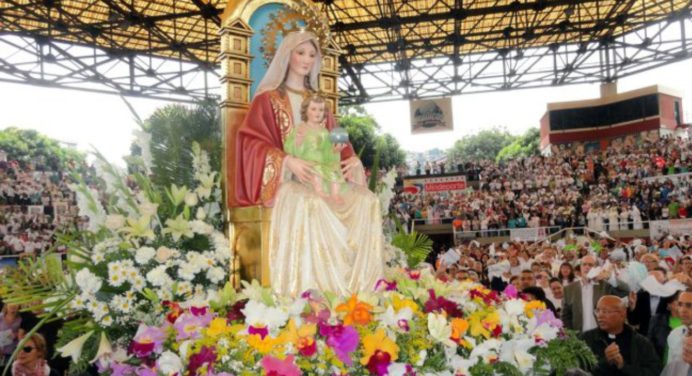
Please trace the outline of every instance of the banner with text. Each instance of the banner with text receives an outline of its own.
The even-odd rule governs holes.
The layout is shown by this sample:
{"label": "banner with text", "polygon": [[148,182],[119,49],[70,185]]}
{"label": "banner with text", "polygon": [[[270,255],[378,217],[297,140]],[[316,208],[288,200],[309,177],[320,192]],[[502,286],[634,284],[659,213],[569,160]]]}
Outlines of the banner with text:
{"label": "banner with text", "polygon": [[650,221],[650,237],[653,239],[657,239],[663,236],[670,235],[677,237],[684,235],[689,236],[692,232],[692,220],[688,219],[679,219],[675,220],[666,220]]}
{"label": "banner with text", "polygon": [[444,131],[453,131],[453,122],[451,98],[437,98],[439,99],[417,100],[410,101],[411,131],[412,134]]}
{"label": "banner with text", "polygon": [[427,193],[462,191],[466,189],[466,175],[461,175],[457,176],[432,177],[428,178],[404,178],[404,192],[412,194]]}

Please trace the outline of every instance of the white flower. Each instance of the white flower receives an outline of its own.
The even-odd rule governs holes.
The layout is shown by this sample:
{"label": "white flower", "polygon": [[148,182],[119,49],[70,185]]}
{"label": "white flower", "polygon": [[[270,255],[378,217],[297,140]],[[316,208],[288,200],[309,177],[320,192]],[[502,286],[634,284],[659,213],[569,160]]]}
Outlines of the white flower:
{"label": "white flower", "polygon": [[207,278],[213,283],[218,283],[224,279],[225,275],[224,269],[223,269],[219,267],[213,267],[208,270],[206,274]]}
{"label": "white flower", "polygon": [[135,256],[135,260],[138,264],[143,265],[147,263],[155,256],[156,252],[157,251],[150,247],[140,247],[136,252]]}
{"label": "white flower", "polygon": [[248,325],[261,327],[262,326],[266,326],[270,331],[284,326],[288,319],[288,313],[278,308],[273,307],[269,307],[255,300],[249,300],[246,305],[245,308],[241,310],[245,316],[245,321]]}
{"label": "white flower", "polygon": [[156,260],[160,263],[164,263],[173,255],[173,251],[169,248],[162,246],[156,250],[156,257],[155,255]]}
{"label": "white flower", "polygon": [[174,241],[178,241],[181,237],[185,237],[192,238],[194,234],[190,226],[190,223],[181,214],[175,219],[170,219],[170,218],[166,220],[166,227],[161,231],[165,234],[169,234],[173,237]]}
{"label": "white flower", "polygon": [[500,359],[509,363],[517,365],[522,372],[525,373],[532,367],[535,360],[535,356],[528,353],[528,350],[535,345],[534,339],[520,339],[518,340],[511,340],[503,342],[500,351]]}
{"label": "white flower", "polygon": [[113,321],[112,317],[108,315],[107,315],[103,317],[101,321],[101,325],[105,327],[109,327],[112,325]]}
{"label": "white flower", "polygon": [[153,269],[147,273],[146,278],[148,282],[155,286],[160,287],[166,287],[171,286],[173,282],[171,278],[166,271],[166,266],[162,265]]}
{"label": "white flower", "polygon": [[179,281],[176,285],[176,294],[181,295],[191,295],[192,293],[192,289],[193,287],[191,283],[187,281]]}
{"label": "white flower", "polygon": [[504,304],[504,308],[508,315],[511,316],[518,316],[524,313],[525,302],[521,299],[513,299],[506,301]]}
{"label": "white flower", "polygon": [[110,214],[106,216],[105,223],[106,228],[112,231],[115,231],[120,229],[124,226],[125,222],[125,217],[121,215],[117,214]]}
{"label": "white flower", "polygon": [[156,204],[146,201],[144,201],[138,205],[138,210],[141,215],[147,217],[145,216],[151,217],[157,214],[158,206],[158,204]]}
{"label": "white flower", "polygon": [[102,285],[102,281],[94,274],[87,269],[83,268],[76,274],[75,279],[76,283],[82,292],[89,294],[94,294],[99,291]]}
{"label": "white flower", "polygon": [[202,220],[205,218],[207,214],[203,207],[199,207],[196,212],[196,219],[201,220]]}
{"label": "white flower", "polygon": [[187,206],[192,207],[196,206],[199,202],[197,195],[195,192],[187,192],[185,195],[184,201]]}
{"label": "white flower", "polygon": [[111,308],[116,311],[124,313],[129,313],[133,310],[132,302],[128,299],[120,295],[115,295],[112,299],[110,303]]}
{"label": "white flower", "polygon": [[432,313],[428,313],[428,329],[431,337],[437,342],[441,343],[446,346],[451,347],[455,346],[454,342],[450,338],[452,333],[452,329],[447,320],[444,316]]}
{"label": "white flower", "polygon": [[105,259],[105,258],[104,254],[100,253],[94,253],[96,252],[92,253],[91,259],[94,264],[98,264],[104,261]]}
{"label": "white flower", "polygon": [[214,230],[213,226],[212,226],[201,220],[195,220],[190,222],[190,226],[193,232],[204,235],[210,235]]}
{"label": "white flower", "polygon": [[181,359],[174,353],[170,351],[166,351],[161,354],[156,363],[158,367],[161,372],[167,375],[176,374],[182,374],[183,369],[183,365]]}
{"label": "white flower", "polygon": [[118,269],[117,272],[113,272],[109,269],[109,277],[108,282],[111,286],[116,287],[118,287],[122,285],[126,280],[126,278],[122,275],[124,274],[124,270],[122,269]]}
{"label": "white flower", "polygon": [[139,276],[135,277],[133,281],[131,281],[132,285],[132,288],[137,291],[142,291],[146,286],[146,281],[142,276],[138,275]]}
{"label": "white flower", "polygon": [[378,318],[380,322],[388,327],[393,328],[398,328],[399,324],[402,320],[408,322],[412,321],[413,315],[413,311],[407,307],[400,309],[397,313],[392,306],[388,306],[387,310],[383,313]]}
{"label": "white flower", "polygon": [[94,358],[89,363],[93,363],[102,358],[109,355],[113,352],[111,344],[106,336],[105,332],[102,332],[97,352]]}
{"label": "white flower", "polygon": [[388,367],[387,368],[387,375],[392,376],[405,376],[407,373],[407,364],[403,363],[390,363]]}
{"label": "white flower", "polygon": [[91,330],[83,335],[74,339],[62,347],[55,349],[60,353],[62,357],[71,357],[73,363],[77,363],[80,359],[82,350],[85,343],[93,333],[95,331]]}
{"label": "white flower", "polygon": [[178,272],[178,276],[184,280],[188,281],[192,281],[194,279],[196,272],[197,274],[198,269],[193,263],[189,262],[183,262],[181,266],[179,267]]}

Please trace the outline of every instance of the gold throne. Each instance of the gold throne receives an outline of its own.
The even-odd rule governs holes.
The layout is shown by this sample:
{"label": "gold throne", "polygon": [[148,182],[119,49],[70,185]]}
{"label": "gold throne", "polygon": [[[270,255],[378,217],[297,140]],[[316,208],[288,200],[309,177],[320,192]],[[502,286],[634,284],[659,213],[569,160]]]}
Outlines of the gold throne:
{"label": "gold throne", "polygon": [[[220,107],[224,139],[224,163],[223,167],[227,228],[231,246],[234,252],[233,270],[234,282],[237,287],[240,280],[259,280],[263,286],[269,286],[268,237],[271,214],[271,209],[259,206],[239,207],[235,201],[234,182],[237,171],[235,171],[235,136],[245,117],[251,100],[250,89],[253,82],[261,80],[261,73],[251,71],[252,60],[263,56],[251,56],[252,38],[255,33],[262,33],[262,30],[253,30],[253,15],[260,11],[265,12],[270,8],[277,11],[293,12],[294,17],[299,16],[311,17],[313,22],[324,19],[313,16],[320,13],[310,0],[229,0],[223,15],[220,32],[221,46],[219,58],[222,70],[220,82],[222,87]],[[320,74],[320,89],[336,114],[338,102],[337,80],[339,75],[338,61],[339,49],[330,38],[328,44],[320,46],[323,54],[322,68]],[[261,28],[261,24],[255,26]]]}

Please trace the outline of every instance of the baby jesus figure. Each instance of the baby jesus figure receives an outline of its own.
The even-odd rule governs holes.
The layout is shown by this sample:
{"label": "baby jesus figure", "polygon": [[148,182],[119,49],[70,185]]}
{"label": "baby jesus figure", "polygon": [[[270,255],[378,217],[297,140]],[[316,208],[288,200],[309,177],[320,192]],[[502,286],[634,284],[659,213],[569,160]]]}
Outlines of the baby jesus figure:
{"label": "baby jesus figure", "polygon": [[317,95],[309,95],[301,105],[301,123],[292,130],[285,142],[284,149],[290,155],[313,163],[314,174],[310,183],[317,194],[338,204],[343,204],[343,199],[340,194],[342,188],[346,187],[345,180],[340,167],[340,156],[330,139],[330,135],[324,123],[327,107],[324,98]]}

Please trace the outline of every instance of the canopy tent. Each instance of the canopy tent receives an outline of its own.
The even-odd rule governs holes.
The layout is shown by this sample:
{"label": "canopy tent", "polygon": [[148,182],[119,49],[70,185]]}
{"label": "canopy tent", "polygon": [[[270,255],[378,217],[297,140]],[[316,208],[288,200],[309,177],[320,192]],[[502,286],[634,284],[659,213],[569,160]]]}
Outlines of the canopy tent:
{"label": "canopy tent", "polygon": [[[340,86],[343,103],[440,96],[463,93],[589,82],[605,82],[689,57],[690,30],[692,26],[691,0],[334,0],[315,0],[327,18],[335,40],[342,49]],[[0,4],[0,80],[179,100],[195,100],[214,94],[218,85],[217,60],[219,49],[218,25],[226,2],[221,0],[43,0],[37,1],[3,0]]]}

